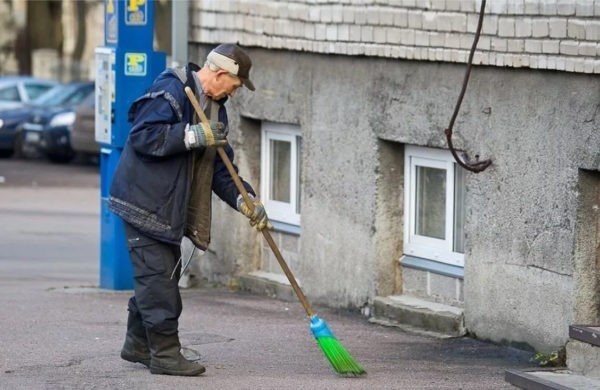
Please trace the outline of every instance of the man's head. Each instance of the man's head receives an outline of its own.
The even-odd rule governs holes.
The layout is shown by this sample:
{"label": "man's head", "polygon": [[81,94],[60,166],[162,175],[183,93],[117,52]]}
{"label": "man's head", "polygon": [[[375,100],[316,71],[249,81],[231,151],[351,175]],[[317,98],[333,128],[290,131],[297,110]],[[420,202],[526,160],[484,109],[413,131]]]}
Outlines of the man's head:
{"label": "man's head", "polygon": [[241,48],[234,44],[221,44],[215,48],[208,54],[205,66],[201,72],[206,72],[204,80],[201,79],[205,93],[214,99],[218,100],[226,96],[233,96],[237,88],[244,84],[250,90],[254,91],[255,87],[249,78],[249,74],[252,63],[249,57]]}

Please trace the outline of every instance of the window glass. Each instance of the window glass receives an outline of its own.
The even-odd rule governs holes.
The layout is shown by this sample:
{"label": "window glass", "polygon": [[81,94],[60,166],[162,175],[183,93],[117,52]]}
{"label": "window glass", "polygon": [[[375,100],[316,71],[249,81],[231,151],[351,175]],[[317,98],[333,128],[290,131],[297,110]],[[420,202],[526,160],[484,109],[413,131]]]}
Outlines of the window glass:
{"label": "window glass", "polygon": [[81,86],[76,89],[70,96],[68,96],[62,104],[68,106],[74,106],[82,102],[88,95],[92,94],[95,90],[93,85],[84,85],[86,86]]}
{"label": "window glass", "polygon": [[446,203],[445,199],[446,189],[446,172],[442,169],[432,168],[419,166],[416,170],[417,177],[416,180],[416,221],[415,225],[417,234],[434,238],[445,239],[446,209]]}
{"label": "window glass", "polygon": [[4,101],[19,102],[21,100],[16,86],[10,86],[12,87],[8,87],[1,89],[0,90],[0,100]]}
{"label": "window glass", "polygon": [[40,95],[32,101],[35,105],[46,106],[50,106],[59,104],[73,91],[70,87],[63,85],[57,85],[44,93]]}
{"label": "window glass", "polygon": [[93,85],[85,86],[80,86],[73,84],[69,84],[65,85],[59,85],[51,89],[34,100],[34,104],[44,106],[69,105],[73,105],[78,103],[90,93],[94,91]]}
{"label": "window glass", "polygon": [[273,200],[289,203],[290,201],[290,183],[291,185],[290,176],[291,146],[290,142],[275,140],[270,140],[271,158],[271,173],[270,182],[271,186],[270,197]]}
{"label": "window glass", "polygon": [[39,96],[45,92],[52,88],[52,86],[51,85],[41,84],[26,84],[25,87],[26,92],[30,100],[37,98]]}

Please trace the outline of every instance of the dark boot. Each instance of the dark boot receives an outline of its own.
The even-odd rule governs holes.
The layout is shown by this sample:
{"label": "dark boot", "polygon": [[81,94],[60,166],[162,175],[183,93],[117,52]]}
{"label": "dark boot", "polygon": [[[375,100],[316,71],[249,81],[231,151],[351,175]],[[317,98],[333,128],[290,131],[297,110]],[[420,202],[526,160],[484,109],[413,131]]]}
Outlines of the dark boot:
{"label": "dark boot", "polygon": [[141,317],[138,312],[135,314],[129,310],[126,338],[121,351],[121,359],[135,363],[141,363],[148,367],[150,367],[151,357],[146,334],[146,329],[143,325]]}
{"label": "dark boot", "polygon": [[151,357],[150,370],[152,374],[160,374],[184,376],[194,376],[199,375],[205,372],[205,367],[197,363],[188,361],[180,352],[181,347],[177,333],[170,335],[166,335],[147,330],[147,336],[151,353]]}

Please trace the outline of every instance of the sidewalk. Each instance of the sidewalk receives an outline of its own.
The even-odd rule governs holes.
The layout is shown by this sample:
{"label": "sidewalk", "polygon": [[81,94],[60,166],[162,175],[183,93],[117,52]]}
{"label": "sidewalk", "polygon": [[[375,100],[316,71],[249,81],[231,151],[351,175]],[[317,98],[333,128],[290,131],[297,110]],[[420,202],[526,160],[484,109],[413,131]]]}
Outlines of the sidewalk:
{"label": "sidewalk", "polygon": [[[151,375],[144,366],[123,361],[118,357],[125,330],[127,301],[131,293],[97,289],[99,222],[97,189],[4,188],[0,189],[0,280],[1,328],[0,389],[387,389],[513,389],[504,379],[504,369],[530,367],[527,353],[466,338],[441,340],[405,333],[396,329],[373,324],[357,313],[316,307],[320,317],[325,319],[340,341],[368,372],[367,376],[359,378],[343,378],[336,376],[309,332],[308,321],[299,303],[279,301],[218,288],[205,287],[183,291],[184,310],[180,323],[181,344],[198,350],[207,369],[203,376],[191,378]],[[71,209],[70,202],[77,202],[77,207]]]}

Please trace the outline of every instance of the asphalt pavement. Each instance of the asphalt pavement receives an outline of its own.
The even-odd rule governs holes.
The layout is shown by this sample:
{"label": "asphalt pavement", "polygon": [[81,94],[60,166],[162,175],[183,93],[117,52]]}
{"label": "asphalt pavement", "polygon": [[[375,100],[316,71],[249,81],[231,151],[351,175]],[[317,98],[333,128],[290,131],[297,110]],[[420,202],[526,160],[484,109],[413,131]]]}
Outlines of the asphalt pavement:
{"label": "asphalt pavement", "polygon": [[215,286],[202,285],[182,292],[184,309],[180,322],[180,337],[184,345],[198,350],[208,371],[200,377],[174,377],[151,374],[146,367],[121,360],[119,354],[126,327],[126,305],[131,292],[98,289],[99,249],[99,180],[97,166],[83,165],[56,166],[45,162],[3,159],[0,165],[0,389],[383,389],[509,389],[514,388],[504,381],[504,369],[532,367],[529,353],[468,338],[440,339],[407,333],[394,328],[373,324],[359,313],[316,306],[319,316],[326,320],[339,340],[368,372],[366,376],[355,378],[338,377],[322,354],[309,330],[307,318],[299,303],[281,301]]}

